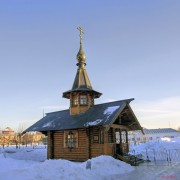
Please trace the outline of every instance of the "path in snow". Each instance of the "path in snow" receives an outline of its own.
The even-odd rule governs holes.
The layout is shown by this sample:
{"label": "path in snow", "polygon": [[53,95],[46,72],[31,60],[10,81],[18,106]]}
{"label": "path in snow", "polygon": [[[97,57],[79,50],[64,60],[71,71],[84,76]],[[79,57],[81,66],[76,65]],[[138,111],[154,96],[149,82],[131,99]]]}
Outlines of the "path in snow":
{"label": "path in snow", "polygon": [[[154,162],[146,163],[141,164],[140,165],[135,167],[135,170],[127,174],[120,175],[116,176],[112,176],[111,179],[112,180],[119,180],[117,179],[126,180],[157,180],[170,179],[179,180],[180,178],[180,163],[178,163],[171,165],[155,165]],[[106,180],[108,180],[107,178]]]}

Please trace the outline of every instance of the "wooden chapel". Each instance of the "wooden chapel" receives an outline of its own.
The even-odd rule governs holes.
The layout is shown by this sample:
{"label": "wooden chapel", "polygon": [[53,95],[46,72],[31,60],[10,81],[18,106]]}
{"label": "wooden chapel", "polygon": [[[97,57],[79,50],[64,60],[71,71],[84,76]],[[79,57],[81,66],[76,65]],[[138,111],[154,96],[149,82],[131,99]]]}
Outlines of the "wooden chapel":
{"label": "wooden chapel", "polygon": [[55,112],[47,113],[46,116],[39,120],[25,131],[39,131],[46,135],[48,139],[47,159],[58,159],[60,158],[69,160],[82,161],[101,155],[107,155],[114,156],[118,154],[121,155],[128,153],[129,149],[128,140],[128,131],[138,130],[142,130],[142,128],[131,108],[129,104],[133,99],[129,99],[111,102],[95,105],[94,103],[94,99],[98,98],[103,94],[93,89],[86,71],[86,56],[82,47],[82,27],[79,28],[80,34],[80,48],[77,55],[78,67],[72,88],[72,89],[63,93],[63,97],[70,100],[70,105],[69,109]]}

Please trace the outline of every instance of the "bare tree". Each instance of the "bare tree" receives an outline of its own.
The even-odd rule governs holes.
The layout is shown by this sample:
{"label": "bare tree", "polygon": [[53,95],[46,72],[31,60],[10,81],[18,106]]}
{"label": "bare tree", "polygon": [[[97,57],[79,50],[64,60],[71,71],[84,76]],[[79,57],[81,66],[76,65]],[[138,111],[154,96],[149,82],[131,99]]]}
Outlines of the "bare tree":
{"label": "bare tree", "polygon": [[26,148],[29,143],[32,147],[34,136],[34,134],[27,132],[22,136],[22,143],[26,145]]}
{"label": "bare tree", "polygon": [[[21,123],[20,122],[16,131],[15,141],[14,139],[16,146],[17,149],[19,147],[20,149],[20,145],[22,140],[22,134],[24,130],[24,125]],[[18,147],[18,145],[19,145],[19,146]]]}

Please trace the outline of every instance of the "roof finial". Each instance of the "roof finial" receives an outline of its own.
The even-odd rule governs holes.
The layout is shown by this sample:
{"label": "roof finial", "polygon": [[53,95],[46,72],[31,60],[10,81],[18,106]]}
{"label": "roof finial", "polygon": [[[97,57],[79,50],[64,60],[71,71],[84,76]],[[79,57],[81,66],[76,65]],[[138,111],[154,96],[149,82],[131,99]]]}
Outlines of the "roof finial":
{"label": "roof finial", "polygon": [[79,37],[80,35],[80,44],[82,44],[82,34],[84,34],[82,27],[81,26],[77,28],[79,30],[80,34]]}
{"label": "roof finial", "polygon": [[82,27],[81,26],[77,28],[79,30],[80,34],[79,37],[80,35],[80,48],[78,53],[76,57],[78,61],[78,65],[77,63],[78,67],[79,65],[83,66],[87,64],[85,64],[86,56],[83,50],[82,45],[82,34],[84,34]]}

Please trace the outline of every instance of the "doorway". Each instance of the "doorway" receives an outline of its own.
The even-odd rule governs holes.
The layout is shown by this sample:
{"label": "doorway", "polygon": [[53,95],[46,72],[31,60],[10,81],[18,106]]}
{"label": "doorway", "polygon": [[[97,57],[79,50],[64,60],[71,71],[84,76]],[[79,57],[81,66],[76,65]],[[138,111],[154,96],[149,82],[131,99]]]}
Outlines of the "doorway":
{"label": "doorway", "polygon": [[129,149],[128,140],[128,134],[126,130],[116,129],[115,130],[115,136],[116,150],[115,148],[116,154],[118,154],[123,155],[128,153]]}

